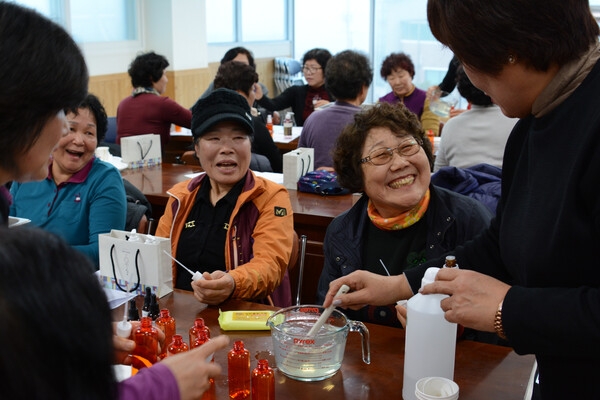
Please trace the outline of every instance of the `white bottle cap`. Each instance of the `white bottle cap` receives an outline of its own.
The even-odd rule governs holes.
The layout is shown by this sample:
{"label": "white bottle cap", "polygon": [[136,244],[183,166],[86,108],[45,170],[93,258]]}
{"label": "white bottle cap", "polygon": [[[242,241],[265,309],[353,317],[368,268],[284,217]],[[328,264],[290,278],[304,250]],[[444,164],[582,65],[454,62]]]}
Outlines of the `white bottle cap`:
{"label": "white bottle cap", "polygon": [[436,267],[431,267],[426,270],[426,271],[422,279],[421,286],[421,288],[428,284],[433,283],[438,272],[440,268]]}
{"label": "white bottle cap", "polygon": [[132,328],[132,324],[130,322],[123,320],[121,320],[117,325],[117,336],[125,338],[129,338],[131,333]]}

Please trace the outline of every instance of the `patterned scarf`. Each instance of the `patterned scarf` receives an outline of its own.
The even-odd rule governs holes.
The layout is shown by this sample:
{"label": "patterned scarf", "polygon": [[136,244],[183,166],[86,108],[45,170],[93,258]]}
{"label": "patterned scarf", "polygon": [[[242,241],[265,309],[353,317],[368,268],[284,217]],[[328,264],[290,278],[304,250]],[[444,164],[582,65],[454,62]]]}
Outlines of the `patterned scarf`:
{"label": "patterned scarf", "polygon": [[152,87],[137,87],[133,90],[132,95],[132,97],[135,97],[141,94],[146,93],[154,94],[160,96],[160,94],[157,90]]}
{"label": "patterned scarf", "polygon": [[428,189],[419,203],[412,209],[400,214],[400,215],[390,218],[385,218],[381,216],[370,199],[368,202],[368,216],[375,226],[383,230],[400,230],[411,226],[420,220],[428,208],[430,197],[430,190]]}

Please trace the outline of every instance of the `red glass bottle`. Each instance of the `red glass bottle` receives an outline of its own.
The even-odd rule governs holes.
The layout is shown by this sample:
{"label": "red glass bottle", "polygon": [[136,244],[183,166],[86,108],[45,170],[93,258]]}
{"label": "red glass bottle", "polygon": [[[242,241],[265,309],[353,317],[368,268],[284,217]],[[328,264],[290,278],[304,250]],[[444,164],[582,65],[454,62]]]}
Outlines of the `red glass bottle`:
{"label": "red glass bottle", "polygon": [[171,356],[179,353],[188,351],[189,349],[188,345],[183,341],[183,337],[179,334],[175,334],[171,343],[168,345],[167,350],[167,356]]}
{"label": "red glass bottle", "polygon": [[203,330],[199,332],[198,333],[194,339],[190,344],[190,346],[192,349],[200,346],[205,343],[209,341],[210,339],[204,330]]}
{"label": "red glass bottle", "polygon": [[235,341],[232,349],[228,354],[228,369],[229,391],[229,398],[235,400],[248,399],[250,396],[250,357],[249,352],[246,348],[245,350],[243,341]]}
{"label": "red glass bottle", "polygon": [[210,382],[210,386],[208,390],[204,392],[204,393],[201,398],[201,400],[217,400],[216,393],[216,389],[214,381],[214,379],[210,377],[209,382]]}
{"label": "red glass bottle", "polygon": [[149,317],[141,317],[141,325],[134,331],[134,340],[136,344],[133,354],[147,360],[153,364],[157,362],[158,342],[158,330],[152,326],[152,319]]}
{"label": "red glass bottle", "polygon": [[271,400],[275,399],[275,383],[273,370],[269,366],[267,359],[260,359],[257,366],[253,371],[251,376],[252,396],[252,400]]}
{"label": "red glass bottle", "polygon": [[200,331],[204,331],[205,332],[207,337],[210,338],[210,329],[205,325],[204,320],[203,318],[196,318],[194,322],[194,324],[189,330],[189,342],[191,347],[193,348],[193,344],[196,339],[197,338]]}
{"label": "red glass bottle", "polygon": [[[176,332],[176,323],[174,318],[170,314],[168,309],[161,309],[159,317],[156,320],[156,325],[163,331],[165,335],[165,339],[164,343],[168,345],[172,342],[173,336]],[[166,355],[167,350],[165,345],[159,357],[164,358]]]}

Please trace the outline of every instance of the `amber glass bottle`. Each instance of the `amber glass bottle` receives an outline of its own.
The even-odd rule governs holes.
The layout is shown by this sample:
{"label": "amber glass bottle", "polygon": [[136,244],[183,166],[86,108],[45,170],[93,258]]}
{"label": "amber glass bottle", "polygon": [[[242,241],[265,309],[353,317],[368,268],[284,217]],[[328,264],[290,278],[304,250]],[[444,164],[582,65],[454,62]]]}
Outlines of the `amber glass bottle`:
{"label": "amber glass bottle", "polygon": [[156,325],[164,332],[165,336],[165,344],[167,344],[161,353],[161,358],[165,358],[167,350],[166,347],[172,342],[173,336],[176,332],[176,323],[174,318],[170,314],[168,309],[161,309],[159,317],[156,320]]}
{"label": "amber glass bottle", "polygon": [[171,343],[168,345],[167,350],[167,356],[171,356],[179,353],[188,351],[189,349],[188,345],[183,341],[183,337],[179,334],[175,334]]}
{"label": "amber glass bottle", "polygon": [[194,322],[194,324],[189,330],[189,342],[191,347],[192,345],[198,336],[198,335],[200,331],[204,331],[205,332],[207,337],[210,338],[210,329],[205,325],[204,320],[203,318],[196,318]]}
{"label": "amber glass bottle", "polygon": [[253,371],[251,376],[252,396],[252,400],[271,400],[275,399],[275,387],[274,372],[269,366],[267,359],[260,359],[257,366]]}
{"label": "amber glass bottle", "polygon": [[148,317],[141,317],[141,325],[134,331],[134,340],[136,344],[133,354],[147,360],[153,364],[157,362],[158,342],[158,331],[152,325],[152,319]]}
{"label": "amber glass bottle", "polygon": [[245,350],[243,341],[235,341],[232,349],[228,354],[228,367],[229,395],[230,399],[238,400],[247,399],[250,397],[250,359],[249,352],[246,348]]}

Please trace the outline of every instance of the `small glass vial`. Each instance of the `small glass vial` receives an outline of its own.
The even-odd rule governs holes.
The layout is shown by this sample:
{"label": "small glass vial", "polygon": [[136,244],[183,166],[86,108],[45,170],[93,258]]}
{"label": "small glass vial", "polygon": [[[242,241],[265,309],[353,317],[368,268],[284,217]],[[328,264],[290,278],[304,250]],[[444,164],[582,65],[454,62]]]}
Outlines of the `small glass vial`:
{"label": "small glass vial", "polygon": [[188,351],[189,349],[188,345],[183,341],[183,337],[179,334],[175,334],[171,343],[168,345],[167,350],[167,357],[170,356],[174,355],[179,353]]}
{"label": "small glass vial", "polygon": [[250,357],[249,352],[246,348],[245,350],[243,341],[235,341],[232,349],[228,354],[228,369],[229,391],[229,399],[240,400],[250,398]]}
{"label": "small glass vial", "polygon": [[201,400],[217,400],[215,383],[213,378],[209,378],[210,385],[209,389],[205,391],[201,398]]}
{"label": "small glass vial", "polygon": [[273,370],[269,366],[267,359],[260,359],[257,366],[253,371],[251,376],[252,396],[252,400],[271,400],[275,399],[275,383]]}
{"label": "small glass vial", "polygon": [[204,320],[203,318],[196,318],[194,322],[194,324],[189,330],[189,340],[190,346],[194,347],[193,346],[194,341],[197,339],[200,332],[203,331],[207,337],[208,338],[210,338],[210,329],[205,325]]}
{"label": "small glass vial", "polygon": [[159,316],[160,312],[159,304],[155,293],[153,293],[151,297],[150,308],[148,316],[152,318],[152,320],[156,320]]}
{"label": "small glass vial", "polygon": [[266,126],[272,138],[273,136],[273,119],[271,114],[269,114],[268,113],[267,118]]}
{"label": "small glass vial", "polygon": [[129,300],[128,315],[128,321],[138,321],[140,320],[139,313],[136,302],[135,298]]}
{"label": "small glass vial", "polygon": [[444,267],[447,268],[459,268],[458,264],[457,264],[455,256],[451,255],[448,255],[447,257],[446,255]]}
{"label": "small glass vial", "polygon": [[136,344],[133,354],[144,358],[153,364],[157,362],[158,342],[158,332],[156,328],[152,326],[152,319],[148,317],[142,317],[140,326],[134,331],[134,340]]}
{"label": "small glass vial", "polygon": [[[174,318],[170,314],[168,309],[160,309],[160,316],[156,320],[156,325],[164,332],[165,336],[165,343],[167,344],[171,343],[176,332],[176,323]],[[160,355],[163,359],[166,355],[167,349],[165,348]]]}
{"label": "small glass vial", "polygon": [[148,316],[150,313],[150,306],[152,297],[152,293],[151,289],[152,288],[147,286],[145,290],[144,303],[143,302],[142,312],[142,316]]}

